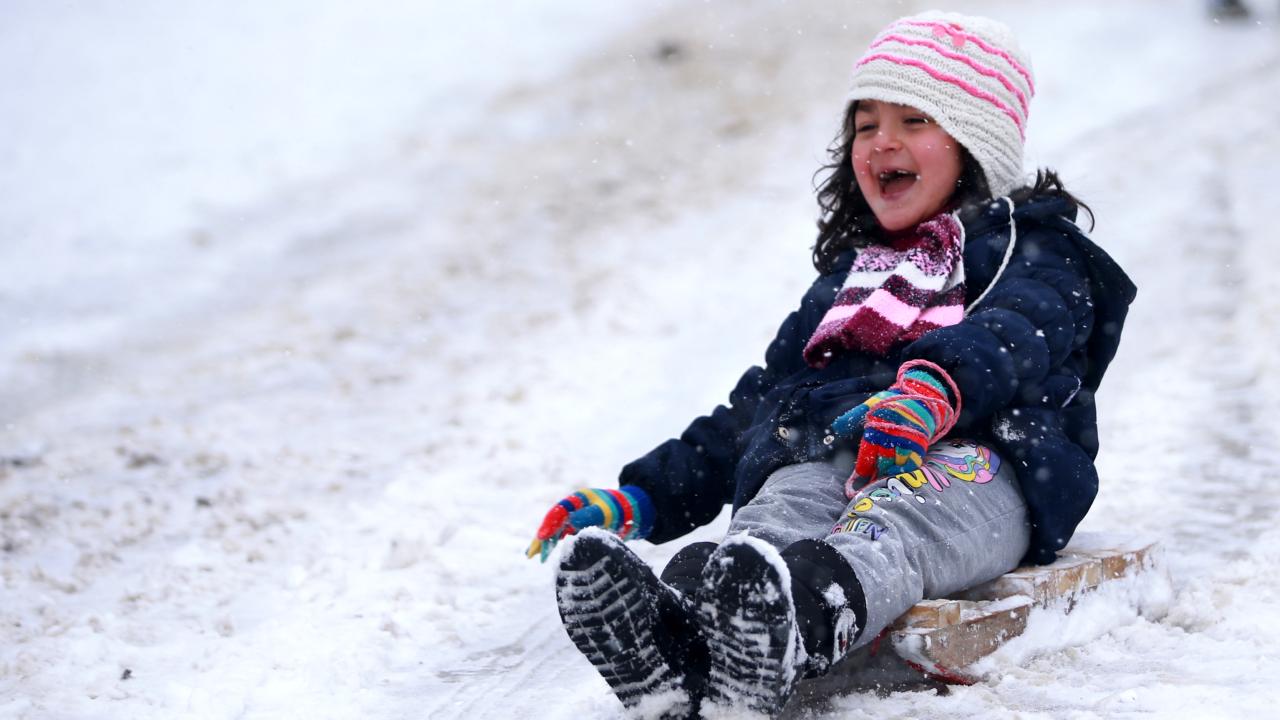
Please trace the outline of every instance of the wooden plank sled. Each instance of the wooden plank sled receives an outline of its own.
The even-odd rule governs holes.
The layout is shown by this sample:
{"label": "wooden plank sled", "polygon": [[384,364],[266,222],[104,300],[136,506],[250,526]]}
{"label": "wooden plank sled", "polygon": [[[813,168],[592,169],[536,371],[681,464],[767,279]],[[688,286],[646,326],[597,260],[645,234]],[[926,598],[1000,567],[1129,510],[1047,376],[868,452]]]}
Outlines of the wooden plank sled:
{"label": "wooden plank sled", "polygon": [[1033,609],[1059,604],[1069,613],[1080,596],[1107,582],[1148,570],[1155,565],[1157,544],[1153,541],[1099,534],[1079,533],[1052,565],[1019,568],[1001,577],[947,599],[923,601],[909,610],[888,630],[886,638],[903,661],[929,676],[949,683],[972,684],[979,679],[964,670],[1023,632]]}

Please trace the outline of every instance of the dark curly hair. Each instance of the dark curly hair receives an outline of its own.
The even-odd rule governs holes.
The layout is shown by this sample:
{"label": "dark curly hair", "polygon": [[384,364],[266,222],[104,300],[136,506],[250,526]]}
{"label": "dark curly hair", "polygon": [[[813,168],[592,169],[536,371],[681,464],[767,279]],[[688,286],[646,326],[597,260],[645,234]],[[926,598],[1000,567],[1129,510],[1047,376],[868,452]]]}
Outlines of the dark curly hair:
{"label": "dark curly hair", "polygon": [[[854,118],[857,102],[852,102],[847,108],[840,131],[828,149],[829,162],[814,173],[817,199],[821,212],[818,222],[818,236],[812,251],[813,263],[818,272],[825,274],[833,271],[837,257],[847,250],[879,242],[882,231],[869,205],[858,187],[852,163],[852,147],[855,134]],[[980,165],[967,149],[960,145],[962,165],[954,193],[947,204],[954,208],[965,208],[991,199],[991,191]],[[1017,205],[1032,197],[1043,195],[1062,197],[1088,213],[1092,230],[1093,214],[1089,207],[1065,189],[1058,175],[1050,169],[1039,169],[1034,184],[1014,190],[1009,197]],[[817,178],[824,175],[825,179],[817,183]]]}

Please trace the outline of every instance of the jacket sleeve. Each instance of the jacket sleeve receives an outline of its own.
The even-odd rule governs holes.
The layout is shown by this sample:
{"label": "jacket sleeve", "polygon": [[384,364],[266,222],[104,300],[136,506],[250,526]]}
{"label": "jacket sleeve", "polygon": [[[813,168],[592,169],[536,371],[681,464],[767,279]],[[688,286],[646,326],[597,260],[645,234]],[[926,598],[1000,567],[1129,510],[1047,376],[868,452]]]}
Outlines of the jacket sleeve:
{"label": "jacket sleeve", "polygon": [[[1058,405],[1079,386],[1080,378],[1069,357],[1088,342],[1094,321],[1086,259],[1065,229],[1039,226],[1019,239],[1009,265],[977,307],[961,323],[932,331],[904,348],[902,360],[919,358],[932,361],[950,372],[963,397],[963,410],[957,426],[967,427],[1010,405],[1033,406]],[[1061,388],[1064,384],[1072,385],[1066,394]]]}
{"label": "jacket sleeve", "polygon": [[810,287],[797,310],[788,315],[765,352],[765,366],[753,366],[743,374],[730,394],[728,403],[717,407],[709,414],[696,418],[678,438],[669,439],[642,457],[626,465],[620,473],[620,485],[636,485],[645,490],[654,502],[657,518],[649,539],[656,543],[674,539],[714,520],[725,504],[732,501],[735,486],[734,473],[741,450],[742,433],[751,425],[762,402],[778,386],[779,381],[805,367],[801,351],[834,296],[830,282],[823,275]]}

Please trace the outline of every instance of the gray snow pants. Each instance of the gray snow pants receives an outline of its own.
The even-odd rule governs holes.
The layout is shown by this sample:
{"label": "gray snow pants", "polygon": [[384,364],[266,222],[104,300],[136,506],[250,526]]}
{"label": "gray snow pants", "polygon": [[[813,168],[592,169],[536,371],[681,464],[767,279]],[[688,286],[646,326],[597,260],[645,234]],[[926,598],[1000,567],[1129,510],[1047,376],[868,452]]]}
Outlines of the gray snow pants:
{"label": "gray snow pants", "polygon": [[747,533],[782,549],[799,540],[817,538],[835,547],[855,571],[866,597],[868,618],[856,645],[867,644],[916,602],[945,596],[999,576],[1015,568],[1029,547],[1030,529],[1027,511],[1013,469],[989,448],[964,440],[944,440],[931,447],[919,472],[881,478],[859,491],[853,499],[846,497],[845,482],[852,469],[852,457],[842,456],[833,461],[802,463],[781,468],[771,475],[753,500],[739,509],[730,522],[728,534]]}

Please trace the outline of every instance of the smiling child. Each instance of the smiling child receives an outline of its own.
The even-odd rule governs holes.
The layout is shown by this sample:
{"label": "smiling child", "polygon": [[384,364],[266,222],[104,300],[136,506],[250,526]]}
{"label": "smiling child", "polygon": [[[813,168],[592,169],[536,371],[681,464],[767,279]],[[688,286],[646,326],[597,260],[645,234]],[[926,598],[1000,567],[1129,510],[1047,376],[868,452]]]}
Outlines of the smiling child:
{"label": "smiling child", "polygon": [[[881,32],[855,66],[844,121],[817,197],[822,211],[812,258],[819,275],[765,352],[765,365],[747,370],[724,404],[622,470],[617,489],[584,489],[563,499],[548,512],[528,552],[545,560],[556,541],[579,532],[558,559],[557,602],[567,633],[628,709],[648,717],[733,716],[744,710],[772,717],[781,711],[798,679],[823,674],[852,650],[870,643],[902,613],[924,598],[940,598],[997,577],[1023,562],[1048,563],[1065,546],[1097,493],[1095,397],[1136,290],[1124,272],[1074,222],[1082,205],[1050,170],[1024,176],[1023,145],[1034,80],[1029,61],[1005,26],[990,19],[926,12],[899,20]],[[714,519],[726,503],[734,508],[726,540],[682,547],[659,577],[623,541],[669,542]]]}

